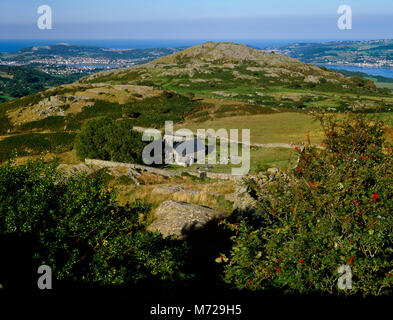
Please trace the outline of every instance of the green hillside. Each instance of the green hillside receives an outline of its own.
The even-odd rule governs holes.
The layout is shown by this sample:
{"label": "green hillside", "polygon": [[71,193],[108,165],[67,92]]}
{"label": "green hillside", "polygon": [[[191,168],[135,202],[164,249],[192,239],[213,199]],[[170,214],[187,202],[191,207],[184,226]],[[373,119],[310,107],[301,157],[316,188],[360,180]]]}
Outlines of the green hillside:
{"label": "green hillside", "polygon": [[[193,127],[197,124],[208,123],[220,123],[219,119],[225,118],[232,119],[236,128],[236,118],[242,116],[242,127],[248,123],[247,117],[270,115],[292,112],[292,117],[303,124],[296,137],[302,137],[311,131],[312,136],[319,137],[317,129],[312,123],[311,117],[304,117],[300,115],[318,110],[332,112],[382,112],[383,118],[393,109],[393,96],[390,90],[376,88],[374,81],[356,76],[350,78],[327,69],[303,63],[286,56],[267,52],[232,43],[218,43],[209,42],[160,58],[148,63],[128,68],[104,71],[87,76],[74,83],[60,86],[0,104],[0,134],[7,135],[63,132],[72,135],[79,131],[84,122],[92,118],[108,116],[131,123],[136,126],[161,128],[166,120],[171,120],[178,124],[185,123]],[[257,125],[252,132],[253,138],[277,134]],[[290,122],[267,127],[274,131],[288,132],[287,127],[281,130],[280,126],[289,126]],[[280,141],[289,143],[292,138],[280,135]],[[23,146],[18,149],[26,153],[27,147]],[[273,116],[271,121],[280,120]]]}
{"label": "green hillside", "polygon": [[167,55],[177,51],[177,49],[169,48],[136,49],[128,49],[120,50],[108,49],[94,46],[78,45],[72,45],[65,43],[60,43],[55,45],[41,46],[36,46],[24,48],[16,52],[10,53],[0,53],[0,59],[7,61],[15,61],[21,63],[27,63],[33,60],[41,58],[51,58],[55,57],[68,58],[82,57],[116,59],[141,59],[148,61],[164,55]]}
{"label": "green hillside", "polygon": [[143,84],[172,90],[182,94],[194,94],[200,97],[226,99],[240,101],[254,105],[256,109],[261,108],[280,107],[290,109],[306,109],[310,107],[333,107],[342,111],[352,109],[355,103],[364,104],[369,110],[381,106],[381,96],[386,97],[382,107],[388,109],[392,108],[390,91],[377,88],[373,81],[364,80],[356,78],[349,78],[328,69],[302,63],[297,60],[278,54],[268,53],[232,43],[215,43],[209,42],[165,57],[160,58],[150,63],[133,68],[102,72],[81,79],[79,83],[90,84],[100,83],[123,84]]}
{"label": "green hillside", "polygon": [[335,64],[361,64],[365,63],[369,65],[374,65],[377,67],[391,67],[393,60],[393,56],[392,52],[393,48],[393,40],[372,40],[368,41],[337,41],[322,43],[298,43],[280,47],[272,48],[268,48],[268,50],[272,50],[300,60],[307,63],[322,64],[326,64],[330,63]]}
{"label": "green hillside", "polygon": [[58,86],[62,84],[74,82],[82,76],[88,73],[83,74],[57,75],[51,75],[41,71],[35,66],[0,66],[0,103],[11,99],[33,94],[43,89],[50,87]]}

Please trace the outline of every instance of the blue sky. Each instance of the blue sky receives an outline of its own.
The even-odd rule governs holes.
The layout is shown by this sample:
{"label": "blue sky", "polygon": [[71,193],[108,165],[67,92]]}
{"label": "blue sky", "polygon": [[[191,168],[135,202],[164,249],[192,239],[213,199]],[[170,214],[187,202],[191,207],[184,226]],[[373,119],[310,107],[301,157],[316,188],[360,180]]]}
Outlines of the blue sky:
{"label": "blue sky", "polygon": [[[389,0],[265,0],[110,0],[0,0],[0,39],[17,38],[21,39],[38,38],[70,38],[207,38],[296,38],[300,39],[313,38],[393,38],[393,1]],[[54,30],[38,30],[36,23],[38,17],[37,8],[42,4],[50,5],[53,10]],[[351,5],[353,12],[353,30],[342,31],[337,29],[336,23],[338,18],[337,9],[342,4]]]}

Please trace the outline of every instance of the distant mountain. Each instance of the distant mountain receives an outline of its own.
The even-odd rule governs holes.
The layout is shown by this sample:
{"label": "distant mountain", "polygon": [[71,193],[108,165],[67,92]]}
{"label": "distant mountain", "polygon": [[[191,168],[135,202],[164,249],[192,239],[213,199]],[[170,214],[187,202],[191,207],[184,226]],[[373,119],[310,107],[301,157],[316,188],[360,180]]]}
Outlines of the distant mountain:
{"label": "distant mountain", "polygon": [[265,49],[268,51],[273,51],[298,59],[303,62],[317,64],[343,64],[359,65],[379,67],[393,67],[393,40],[371,40],[369,41],[341,41],[322,43],[298,43],[280,47],[273,47]]}
{"label": "distant mountain", "polygon": [[6,101],[10,99],[35,93],[45,88],[51,87],[73,82],[83,76],[96,72],[96,68],[113,68],[144,63],[165,55],[171,54],[180,49],[156,48],[158,49],[109,49],[91,46],[77,45],[72,45],[65,43],[60,44],[48,46],[35,46],[24,48],[14,53],[0,53],[0,102]]}
{"label": "distant mountain", "polygon": [[393,78],[390,78],[382,76],[370,75],[366,73],[363,72],[351,71],[339,69],[333,69],[335,72],[340,73],[348,77],[352,77],[357,76],[366,79],[370,79],[377,83],[393,83]]}
{"label": "distant mountain", "polygon": [[[239,116],[251,116],[261,114],[293,111],[302,112],[321,110],[341,112],[346,111],[361,112],[376,111],[388,112],[393,110],[393,96],[390,89],[377,89],[373,81],[356,77],[349,78],[341,74],[296,60],[286,56],[253,49],[244,45],[208,42],[155,60],[148,63],[127,68],[98,72],[82,78],[76,82],[55,87],[27,96],[0,104],[0,134],[7,136],[0,143],[0,162],[11,157],[15,148],[20,156],[38,154],[45,150],[71,151],[75,136],[85,122],[93,118],[102,117],[123,121],[130,126],[162,128],[168,119],[176,124],[186,121],[200,123],[225,117],[236,126]],[[10,80],[12,75],[8,74],[4,76]]]}
{"label": "distant mountain", "polygon": [[111,60],[119,60],[117,59],[132,60],[143,59],[144,62],[149,61],[161,56],[171,54],[179,50],[179,49],[164,48],[148,49],[109,49],[93,46],[77,45],[73,45],[62,43],[61,44],[44,46],[34,46],[22,49],[14,53],[4,53],[0,54],[0,59],[6,61],[13,61],[21,63],[27,63],[39,58],[51,58],[55,57],[60,58],[97,58],[105,58]]}
{"label": "distant mountain", "polygon": [[54,88],[0,105],[0,132],[9,132],[29,130],[76,131],[87,120],[95,117],[106,116],[133,121],[135,125],[145,127],[161,127],[167,119],[178,122],[188,119],[199,122],[220,117],[229,117],[296,110],[322,109],[344,111],[354,111],[362,107],[372,110],[378,108],[389,110],[393,109],[393,98],[390,90],[377,89],[373,81],[356,77],[350,78],[327,69],[304,63],[287,56],[253,49],[244,45],[226,42],[216,43],[208,42],[155,60],[148,63],[127,68],[103,71],[84,77],[73,83]]}
{"label": "distant mountain", "polygon": [[[291,89],[301,89],[310,91],[349,92],[377,93],[376,87],[371,85],[361,88],[356,85],[348,78],[335,72],[309,64],[303,63],[295,59],[280,54],[268,53],[262,50],[257,50],[244,45],[226,42],[215,43],[207,42],[170,55],[159,58],[149,63],[130,68],[100,72],[81,79],[79,83],[110,83],[133,84],[143,83],[157,86],[181,92],[191,92],[196,94],[217,97],[235,97],[240,100],[260,104],[264,104],[268,98],[269,94],[284,88]],[[270,102],[277,101],[271,97]]]}

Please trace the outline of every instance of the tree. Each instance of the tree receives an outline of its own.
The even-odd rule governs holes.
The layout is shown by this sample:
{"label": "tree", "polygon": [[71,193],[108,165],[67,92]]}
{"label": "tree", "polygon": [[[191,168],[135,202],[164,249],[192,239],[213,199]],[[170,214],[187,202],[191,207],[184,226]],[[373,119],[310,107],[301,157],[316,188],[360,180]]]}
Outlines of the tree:
{"label": "tree", "polygon": [[26,165],[17,166],[11,161],[0,168],[0,237],[14,235],[17,239],[28,235],[37,243],[33,248],[32,256],[38,265],[50,265],[57,280],[69,280],[91,284],[108,285],[122,285],[133,284],[144,279],[176,280],[184,278],[182,257],[185,252],[185,247],[168,239],[163,239],[160,234],[146,231],[146,221],[140,218],[149,214],[150,206],[140,201],[129,203],[123,206],[116,201],[115,192],[110,189],[101,175],[92,177],[85,174],[78,174],[64,180],[62,172],[57,170],[57,162],[46,164],[41,160],[29,161]]}
{"label": "tree", "polygon": [[271,182],[266,185],[251,181],[249,187],[258,200],[258,209],[257,214],[245,217],[237,224],[226,223],[228,227],[237,232],[233,238],[233,247],[225,270],[225,280],[241,288],[260,290],[274,288],[297,293],[319,293],[340,294],[337,284],[340,275],[337,271],[340,266],[347,265],[352,269],[352,290],[346,290],[346,294],[376,295],[391,294],[393,290],[393,218],[392,214],[393,208],[393,165],[392,146],[388,139],[386,129],[381,121],[377,120],[368,121],[364,115],[350,115],[342,121],[328,116],[320,118],[326,137],[323,149],[307,146],[301,151],[299,164],[294,171],[279,175]]}
{"label": "tree", "polygon": [[107,117],[105,118],[98,118],[87,121],[82,127],[81,131],[76,138],[75,143],[77,154],[81,159],[89,158],[125,162],[142,163],[142,152],[145,145],[142,139],[142,134],[131,129],[134,127],[131,122],[120,120],[114,120]]}

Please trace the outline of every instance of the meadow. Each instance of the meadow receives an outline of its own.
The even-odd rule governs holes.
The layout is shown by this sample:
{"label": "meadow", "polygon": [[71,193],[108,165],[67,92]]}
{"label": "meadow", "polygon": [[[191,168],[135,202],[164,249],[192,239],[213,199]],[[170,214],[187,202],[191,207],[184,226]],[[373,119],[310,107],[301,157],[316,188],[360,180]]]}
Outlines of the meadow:
{"label": "meadow", "polygon": [[175,129],[188,128],[194,132],[198,129],[207,129],[212,128],[216,130],[221,128],[226,129],[250,129],[251,143],[257,143],[261,144],[270,143],[299,143],[307,141],[309,135],[311,143],[317,144],[322,142],[323,134],[322,135],[320,124],[316,121],[312,115],[305,113],[287,112],[281,113],[261,114],[251,115],[247,115],[219,118],[198,123],[187,121],[181,124],[175,125]]}

